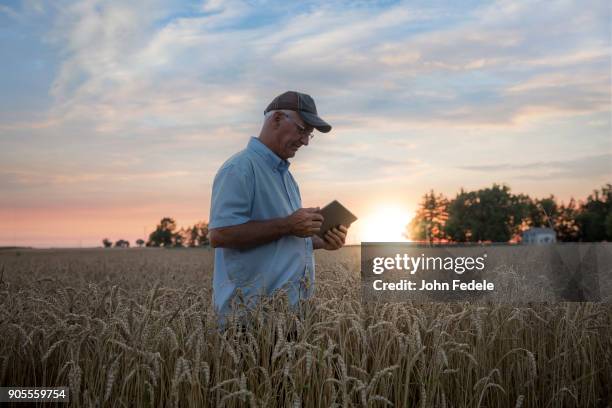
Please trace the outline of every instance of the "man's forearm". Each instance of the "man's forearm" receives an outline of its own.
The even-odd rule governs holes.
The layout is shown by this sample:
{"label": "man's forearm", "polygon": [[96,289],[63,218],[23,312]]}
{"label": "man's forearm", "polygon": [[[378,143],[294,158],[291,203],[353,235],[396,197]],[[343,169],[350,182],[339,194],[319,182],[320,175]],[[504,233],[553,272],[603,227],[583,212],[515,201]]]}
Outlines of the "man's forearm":
{"label": "man's forearm", "polygon": [[211,230],[210,238],[212,247],[221,247],[237,249],[247,249],[268,243],[277,240],[286,235],[290,234],[290,225],[286,218],[279,218],[275,219],[260,221],[251,221],[243,224]]}

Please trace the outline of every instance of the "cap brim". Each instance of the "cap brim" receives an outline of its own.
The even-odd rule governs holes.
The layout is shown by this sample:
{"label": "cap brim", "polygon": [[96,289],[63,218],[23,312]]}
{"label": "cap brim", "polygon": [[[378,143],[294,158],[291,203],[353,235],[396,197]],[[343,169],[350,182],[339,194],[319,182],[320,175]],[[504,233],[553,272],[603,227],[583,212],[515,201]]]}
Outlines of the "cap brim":
{"label": "cap brim", "polygon": [[330,131],[332,127],[318,116],[314,114],[308,112],[302,111],[298,111],[299,115],[304,121],[304,122],[318,130],[319,132],[326,133]]}

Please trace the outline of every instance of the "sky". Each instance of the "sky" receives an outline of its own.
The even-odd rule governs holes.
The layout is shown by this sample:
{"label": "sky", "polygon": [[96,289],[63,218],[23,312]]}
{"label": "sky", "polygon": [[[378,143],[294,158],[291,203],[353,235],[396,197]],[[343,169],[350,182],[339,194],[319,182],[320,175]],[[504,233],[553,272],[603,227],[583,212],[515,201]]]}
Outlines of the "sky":
{"label": "sky", "polygon": [[608,1],[461,1],[177,1],[45,1],[0,2],[0,246],[69,247],[100,246],[102,238],[135,240],[146,236],[164,216],[174,217],[179,227],[209,220],[211,188],[215,173],[225,160],[245,147],[250,137],[259,135],[265,107],[277,95],[291,89],[313,95],[320,115],[334,127],[331,133],[318,134],[291,159],[290,170],[299,184],[304,207],[323,206],[336,198],[360,218],[349,231],[350,244],[366,240],[398,240],[423,194],[431,189],[452,198],[461,189],[478,189],[505,182],[514,192],[542,198],[554,194],[559,200],[582,199],[612,179],[611,92],[611,9]]}

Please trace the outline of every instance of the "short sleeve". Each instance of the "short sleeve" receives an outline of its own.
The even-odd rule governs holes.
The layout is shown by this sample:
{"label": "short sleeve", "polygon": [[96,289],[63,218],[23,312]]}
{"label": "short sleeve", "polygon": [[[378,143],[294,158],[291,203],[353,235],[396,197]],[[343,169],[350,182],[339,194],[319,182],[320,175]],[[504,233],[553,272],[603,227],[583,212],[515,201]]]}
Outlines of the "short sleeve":
{"label": "short sleeve", "polygon": [[213,229],[242,224],[251,220],[251,213],[254,190],[253,179],[252,173],[241,170],[238,166],[231,164],[222,167],[216,175],[213,183],[209,229]]}

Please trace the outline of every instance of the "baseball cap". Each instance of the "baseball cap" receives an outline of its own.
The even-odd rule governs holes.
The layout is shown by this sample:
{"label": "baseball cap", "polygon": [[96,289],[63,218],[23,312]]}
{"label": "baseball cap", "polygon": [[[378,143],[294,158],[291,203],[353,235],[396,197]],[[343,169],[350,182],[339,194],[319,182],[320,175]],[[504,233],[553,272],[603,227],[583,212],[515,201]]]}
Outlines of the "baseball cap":
{"label": "baseball cap", "polygon": [[315,103],[312,96],[294,91],[288,91],[276,97],[275,97],[265,110],[264,114],[273,110],[289,110],[296,111],[305,122],[319,131],[323,133],[327,133],[331,130],[331,126],[318,116]]}

